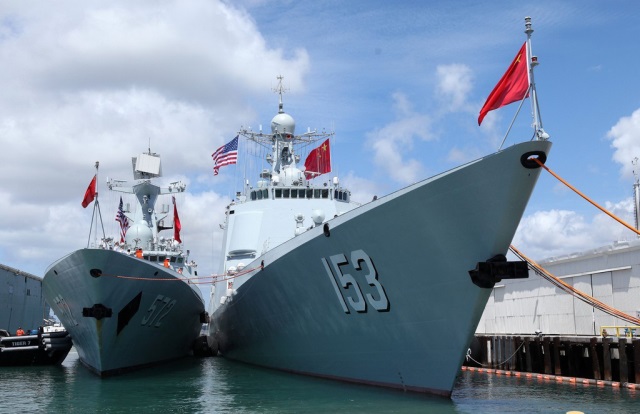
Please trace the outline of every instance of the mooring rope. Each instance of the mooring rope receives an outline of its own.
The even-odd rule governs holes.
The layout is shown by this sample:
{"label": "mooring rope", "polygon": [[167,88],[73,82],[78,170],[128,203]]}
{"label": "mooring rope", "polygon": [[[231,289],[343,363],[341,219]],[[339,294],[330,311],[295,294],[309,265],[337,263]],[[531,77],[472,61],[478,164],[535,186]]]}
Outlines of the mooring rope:
{"label": "mooring rope", "polygon": [[[503,365],[510,361],[513,357],[517,355],[518,351],[521,349],[524,344],[524,342],[522,342],[509,358],[508,358],[501,362],[494,365],[498,366]],[[468,348],[467,353],[465,357],[467,361],[471,360],[482,367],[488,366],[486,364],[482,364],[482,363],[474,359],[471,355],[471,348]]]}
{"label": "mooring rope", "polygon": [[636,229],[602,207],[590,198],[570,184],[550,169],[537,158],[532,158],[532,160],[539,164],[541,167],[551,174],[557,179],[583,198],[591,204],[627,228],[640,236],[640,231]]}
{"label": "mooring rope", "polygon": [[[636,325],[640,325],[640,319],[627,314],[604,303],[583,292],[576,289],[550,273],[535,262],[527,257],[511,244],[510,250],[528,263],[530,268],[538,274],[559,288],[588,304],[610,315],[621,319]],[[536,163],[565,185],[591,204],[636,234],[640,235],[639,231],[608,211],[569,183],[536,158],[532,158]]]}
{"label": "mooring rope", "polygon": [[627,314],[606,304],[566,283],[546,270],[534,261],[526,256],[512,245],[511,244],[510,249],[516,256],[528,263],[529,268],[533,270],[539,275],[564,291],[592,306],[610,315],[626,321],[635,325],[640,325],[640,319]]}

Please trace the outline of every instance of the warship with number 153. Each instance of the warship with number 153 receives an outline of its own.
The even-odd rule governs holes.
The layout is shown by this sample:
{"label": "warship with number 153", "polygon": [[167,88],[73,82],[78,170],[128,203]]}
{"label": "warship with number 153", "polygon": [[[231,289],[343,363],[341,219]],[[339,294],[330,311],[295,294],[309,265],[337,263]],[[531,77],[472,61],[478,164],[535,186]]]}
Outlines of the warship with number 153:
{"label": "warship with number 153", "polygon": [[[540,124],[536,124],[533,138],[419,182],[362,205],[351,200],[351,192],[336,178],[321,181],[316,174],[325,172],[328,136],[311,131],[296,136],[294,119],[284,111],[281,85],[279,110],[272,120],[270,134],[243,129],[238,135],[267,149],[266,160],[272,167],[262,171],[255,186],[248,183],[227,208],[223,242],[224,261],[212,291],[210,333],[225,358],[289,372],[345,381],[449,396],[494,284],[504,278],[527,277],[526,262],[507,262],[505,256],[540,173],[539,163],[545,163],[551,144]],[[298,150],[314,140],[324,140],[322,145],[312,150],[302,169]]]}

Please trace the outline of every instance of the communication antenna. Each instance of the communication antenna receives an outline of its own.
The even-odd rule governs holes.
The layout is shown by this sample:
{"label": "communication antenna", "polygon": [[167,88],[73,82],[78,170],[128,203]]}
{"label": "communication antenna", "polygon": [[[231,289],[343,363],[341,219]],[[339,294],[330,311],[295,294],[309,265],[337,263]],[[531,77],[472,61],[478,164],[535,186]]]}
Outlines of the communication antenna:
{"label": "communication antenna", "polygon": [[283,85],[283,77],[284,76],[280,75],[277,77],[278,81],[278,85],[274,88],[272,89],[275,93],[279,94],[279,113],[284,113],[283,106],[283,102],[282,95],[288,91],[289,89],[285,88]]}

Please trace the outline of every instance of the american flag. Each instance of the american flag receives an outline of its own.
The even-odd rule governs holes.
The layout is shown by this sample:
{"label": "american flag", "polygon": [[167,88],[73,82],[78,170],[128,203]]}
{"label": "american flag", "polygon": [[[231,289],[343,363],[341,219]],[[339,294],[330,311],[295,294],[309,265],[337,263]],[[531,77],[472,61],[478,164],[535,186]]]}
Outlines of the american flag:
{"label": "american flag", "polygon": [[120,223],[120,235],[121,237],[120,242],[123,243],[125,242],[125,237],[127,229],[130,227],[128,219],[124,213],[123,208],[123,201],[121,196],[118,209],[115,220]]}
{"label": "american flag", "polygon": [[237,160],[238,148],[238,136],[237,136],[228,143],[217,149],[212,155],[214,162],[214,175],[218,175],[218,171],[220,167],[233,164],[236,164]]}

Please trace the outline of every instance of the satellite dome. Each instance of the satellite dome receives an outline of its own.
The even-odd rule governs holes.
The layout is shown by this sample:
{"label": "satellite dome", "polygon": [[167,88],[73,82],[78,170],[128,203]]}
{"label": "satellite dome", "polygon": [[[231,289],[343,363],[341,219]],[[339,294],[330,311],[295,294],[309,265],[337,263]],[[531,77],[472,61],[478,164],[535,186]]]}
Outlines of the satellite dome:
{"label": "satellite dome", "polygon": [[272,133],[289,134],[293,135],[295,132],[295,122],[293,118],[287,113],[282,112],[273,117],[271,124],[271,129]]}
{"label": "satellite dome", "polygon": [[137,246],[143,248],[147,248],[148,243],[152,241],[153,237],[152,231],[144,220],[142,220],[137,222],[131,227],[127,230],[125,238],[127,244],[134,246],[137,244]]}

